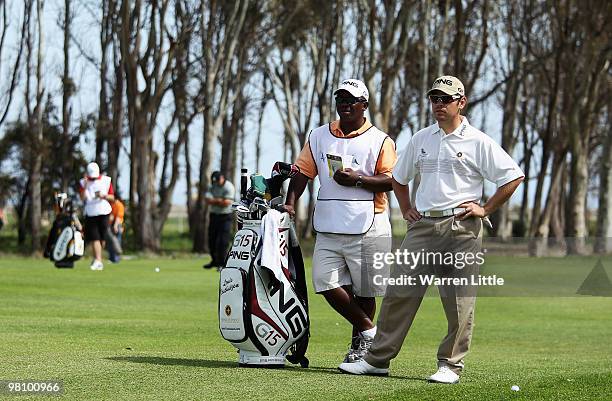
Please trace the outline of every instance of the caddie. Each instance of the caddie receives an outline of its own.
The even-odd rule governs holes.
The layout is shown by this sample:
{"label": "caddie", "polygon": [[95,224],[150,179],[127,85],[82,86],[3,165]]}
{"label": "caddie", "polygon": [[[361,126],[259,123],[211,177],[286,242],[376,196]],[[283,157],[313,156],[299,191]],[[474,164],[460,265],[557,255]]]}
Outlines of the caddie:
{"label": "caddie", "polygon": [[[441,76],[435,80],[427,94],[431,103],[431,112],[438,122],[417,132],[400,155],[393,173],[393,188],[404,218],[408,223],[408,229],[401,247],[405,250],[426,255],[440,242],[458,260],[469,254],[481,255],[483,221],[509,199],[524,178],[524,174],[514,160],[491,138],[471,125],[466,117],[461,115],[467,104],[464,86],[458,78],[451,76]],[[353,374],[387,375],[391,359],[396,357],[411,326],[427,288],[419,279],[412,288],[388,288],[382,303],[377,325],[378,330],[369,352],[358,362],[340,364],[340,371]],[[428,378],[432,383],[457,383],[464,366],[464,358],[469,350],[474,322],[475,290],[455,283],[438,286],[449,328],[438,349],[437,358],[438,371]],[[476,261],[467,267],[422,262],[414,268],[415,275],[434,274],[439,278],[460,279],[479,272]],[[421,179],[416,195],[416,206],[411,205],[408,184],[418,172]],[[492,181],[497,187],[495,194],[481,206],[484,180]]]}
{"label": "caddie", "polygon": [[384,295],[385,285],[375,285],[372,276],[376,274],[371,260],[374,252],[391,250],[391,229],[388,212],[388,202],[385,192],[391,190],[391,172],[397,157],[393,140],[369,121],[364,114],[368,106],[369,92],[362,80],[348,79],[342,82],[334,93],[339,119],[311,131],[308,140],[295,163],[301,171],[289,184],[285,208],[292,214],[297,200],[302,194],[309,180],[319,176],[320,186],[313,217],[313,228],[317,233],[313,259],[313,283],[316,292],[323,295],[329,304],[353,326],[352,341],[344,361],[351,361],[361,358],[369,348],[377,328],[373,322],[376,308],[375,297]]}

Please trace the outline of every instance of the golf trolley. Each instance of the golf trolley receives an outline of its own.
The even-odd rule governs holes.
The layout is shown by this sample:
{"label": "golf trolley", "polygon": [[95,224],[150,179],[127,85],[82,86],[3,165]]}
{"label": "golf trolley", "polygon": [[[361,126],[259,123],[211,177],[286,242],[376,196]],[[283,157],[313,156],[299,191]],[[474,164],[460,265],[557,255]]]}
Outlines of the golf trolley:
{"label": "golf trolley", "polygon": [[232,205],[240,229],[235,235],[224,265],[220,272],[219,297],[219,326],[222,337],[239,350],[239,366],[282,367],[286,361],[306,367],[309,363],[305,355],[309,338],[309,322],[306,281],[301,251],[290,216],[282,207],[283,201],[281,190],[283,181],[298,174],[299,170],[295,165],[277,162],[273,169],[271,178],[267,179],[258,174],[250,175],[251,186],[247,189],[247,170],[242,168],[241,185],[241,200]]}

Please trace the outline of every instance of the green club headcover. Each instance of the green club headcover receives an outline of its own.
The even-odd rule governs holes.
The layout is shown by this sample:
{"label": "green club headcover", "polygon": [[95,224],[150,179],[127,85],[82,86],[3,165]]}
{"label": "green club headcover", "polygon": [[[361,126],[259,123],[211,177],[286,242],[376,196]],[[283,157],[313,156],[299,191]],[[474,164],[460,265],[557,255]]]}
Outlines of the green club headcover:
{"label": "green club headcover", "polygon": [[251,182],[251,188],[254,194],[263,198],[268,190],[268,188],[266,180],[261,174],[254,174],[250,176]]}

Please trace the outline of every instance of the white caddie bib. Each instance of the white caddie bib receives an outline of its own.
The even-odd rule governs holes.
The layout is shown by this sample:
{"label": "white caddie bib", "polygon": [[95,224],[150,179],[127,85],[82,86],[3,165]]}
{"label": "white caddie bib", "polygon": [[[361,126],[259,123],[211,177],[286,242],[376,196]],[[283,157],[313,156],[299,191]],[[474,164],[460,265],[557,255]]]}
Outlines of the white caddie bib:
{"label": "white caddie bib", "polygon": [[362,234],[368,231],[373,224],[375,211],[374,198],[374,193],[362,188],[341,186],[332,179],[333,175],[338,168],[349,167],[364,176],[373,176],[382,147],[387,135],[373,126],[359,136],[348,138],[338,138],[331,133],[329,125],[324,125],[312,131],[309,138],[309,143],[317,168],[320,186],[313,217],[313,227],[315,231],[322,233],[347,234]]}
{"label": "white caddie bib", "polygon": [[107,215],[111,213],[112,209],[111,205],[107,200],[96,198],[96,192],[107,194],[110,189],[111,183],[111,178],[107,176],[102,176],[94,181],[82,179],[81,184],[88,196],[87,196],[90,200],[86,201],[84,210],[85,216],[92,216]]}

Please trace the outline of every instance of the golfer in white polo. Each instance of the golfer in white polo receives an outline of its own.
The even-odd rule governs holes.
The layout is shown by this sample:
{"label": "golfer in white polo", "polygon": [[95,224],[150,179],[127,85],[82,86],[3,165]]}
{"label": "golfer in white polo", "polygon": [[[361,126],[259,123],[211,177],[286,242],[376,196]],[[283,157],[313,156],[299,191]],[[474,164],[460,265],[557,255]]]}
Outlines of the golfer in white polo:
{"label": "golfer in white polo", "polygon": [[[443,76],[436,79],[428,94],[436,123],[416,133],[399,157],[393,172],[393,188],[408,229],[401,249],[416,253],[435,249],[435,243],[442,243],[456,254],[470,252],[476,254],[482,251],[482,221],[507,201],[524,178],[523,172],[507,153],[491,138],[471,125],[461,113],[467,103],[463,83],[453,76]],[[399,352],[427,289],[427,285],[417,284],[412,288],[396,289],[388,285],[377,323],[377,332],[370,349],[363,359],[353,363],[344,363],[339,366],[341,371],[354,374],[387,375],[390,362]],[[471,340],[474,317],[475,292],[455,284],[438,287],[448,324],[448,330],[438,349],[437,358],[438,371],[429,377],[429,381],[441,383],[458,383]],[[439,278],[464,278],[476,270],[451,266],[438,266],[425,262],[413,267],[417,274],[435,273]],[[422,178],[416,196],[416,207],[410,204],[408,184],[418,172]],[[484,205],[480,205],[485,179],[497,184],[497,191]]]}

